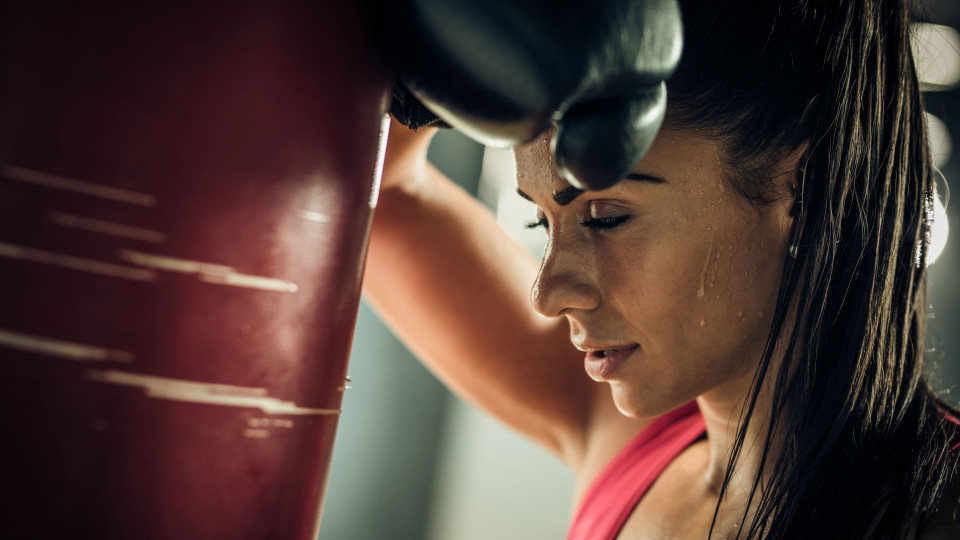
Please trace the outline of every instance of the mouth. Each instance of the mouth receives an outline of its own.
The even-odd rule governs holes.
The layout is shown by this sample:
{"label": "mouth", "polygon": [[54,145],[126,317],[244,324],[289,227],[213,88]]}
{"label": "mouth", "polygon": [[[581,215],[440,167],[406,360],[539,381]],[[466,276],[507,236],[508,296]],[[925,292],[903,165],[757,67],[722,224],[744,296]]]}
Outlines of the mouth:
{"label": "mouth", "polygon": [[615,355],[619,351],[627,349],[632,347],[619,347],[621,348],[602,349],[604,350],[592,351],[588,353],[598,358],[605,358],[609,355]]}
{"label": "mouth", "polygon": [[581,341],[579,342],[573,342],[574,347],[580,351],[586,353],[603,355],[627,349],[633,349],[639,346],[635,343],[617,344],[606,344],[597,342]]}
{"label": "mouth", "polygon": [[601,382],[614,378],[619,370],[639,347],[638,343],[612,346],[586,346],[578,345],[577,348],[586,353],[585,358],[585,370],[590,378],[596,381]]}

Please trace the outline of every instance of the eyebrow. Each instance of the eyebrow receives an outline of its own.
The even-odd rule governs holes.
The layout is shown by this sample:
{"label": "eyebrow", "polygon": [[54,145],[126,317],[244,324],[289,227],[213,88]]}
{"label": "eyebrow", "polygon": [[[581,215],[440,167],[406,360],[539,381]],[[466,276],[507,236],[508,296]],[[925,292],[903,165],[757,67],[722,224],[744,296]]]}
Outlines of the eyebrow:
{"label": "eyebrow", "polygon": [[[562,207],[570,204],[574,200],[581,195],[585,191],[572,186],[569,186],[561,190],[553,192],[553,200]],[[656,176],[639,173],[629,173],[623,179],[643,182],[658,183],[667,183],[664,179]],[[518,195],[531,202],[535,202],[530,196],[518,188],[517,191]]]}

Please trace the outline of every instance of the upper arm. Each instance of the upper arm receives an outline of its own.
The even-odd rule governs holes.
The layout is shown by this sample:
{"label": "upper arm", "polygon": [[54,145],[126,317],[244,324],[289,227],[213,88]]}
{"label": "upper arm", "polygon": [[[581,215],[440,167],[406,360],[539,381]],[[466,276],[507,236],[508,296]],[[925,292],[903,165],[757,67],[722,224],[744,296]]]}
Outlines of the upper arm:
{"label": "upper arm", "polygon": [[393,329],[432,372],[460,396],[502,420],[573,464],[582,452],[597,395],[606,390],[583,374],[583,355],[571,345],[565,320],[539,317],[529,301],[529,289],[537,273],[538,262],[503,232],[487,209],[430,167],[416,190],[399,187],[382,191],[375,216],[363,291]]}

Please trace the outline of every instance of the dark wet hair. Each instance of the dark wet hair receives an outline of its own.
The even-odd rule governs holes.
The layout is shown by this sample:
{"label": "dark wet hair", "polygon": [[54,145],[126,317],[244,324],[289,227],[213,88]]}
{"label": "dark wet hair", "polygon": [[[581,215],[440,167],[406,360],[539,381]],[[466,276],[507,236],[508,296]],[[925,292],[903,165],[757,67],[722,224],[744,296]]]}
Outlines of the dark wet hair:
{"label": "dark wet hair", "polygon": [[[808,143],[796,181],[796,214],[791,239],[798,256],[786,260],[769,340],[748,399],[721,496],[725,493],[764,379],[774,386],[771,429],[764,446],[764,466],[773,471],[771,482],[762,486],[759,473],[752,490],[754,514],[741,521],[741,538],[905,538],[935,512],[956,469],[957,457],[950,450],[957,431],[942,413],[957,414],[932,392],[923,373],[926,253],[932,216],[933,168],[925,134],[923,102],[909,45],[910,21],[906,0],[681,0],[687,39],[680,70],[668,84],[670,107],[668,121],[721,137],[734,186],[748,199],[763,204],[771,164]],[[787,344],[781,368],[773,369],[774,345],[778,338]],[[798,325],[786,326],[791,303],[796,306]],[[781,451],[773,451],[775,438],[785,441]]]}

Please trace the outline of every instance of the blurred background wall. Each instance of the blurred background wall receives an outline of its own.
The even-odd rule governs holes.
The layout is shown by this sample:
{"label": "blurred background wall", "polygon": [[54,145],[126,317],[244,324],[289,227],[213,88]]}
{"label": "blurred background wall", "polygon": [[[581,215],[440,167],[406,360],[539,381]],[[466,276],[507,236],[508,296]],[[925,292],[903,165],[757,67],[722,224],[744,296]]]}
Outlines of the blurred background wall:
{"label": "blurred background wall", "polygon": [[960,384],[960,208],[956,201],[950,202],[950,194],[960,194],[960,160],[957,155],[960,148],[960,48],[960,0],[927,0],[923,2],[927,11],[926,20],[936,24],[923,26],[917,37],[914,56],[918,61],[918,72],[924,84],[927,110],[928,128],[934,160],[942,173],[940,197],[947,203],[940,226],[949,229],[943,251],[929,268],[927,358],[932,373],[938,380],[942,391],[950,392],[951,402],[960,402],[958,391]]}
{"label": "blurred background wall", "polygon": [[[521,540],[562,539],[571,513],[572,474],[552,456],[475,411],[448,393],[402,346],[364,304],[360,313],[350,365],[351,387],[346,391],[319,540]],[[960,27],[960,3],[955,0],[930,0],[923,21],[943,25],[918,27],[918,69],[924,82],[931,142],[941,174],[940,197],[946,201],[951,185],[960,194],[960,164],[954,144],[960,145],[960,38],[954,29]],[[525,231],[521,224],[534,218],[533,207],[515,195],[510,152],[485,149],[455,132],[445,130],[436,138],[428,157],[445,173],[496,211],[503,227],[539,257],[543,239],[542,231]],[[936,227],[950,227],[943,251],[929,269],[928,363],[937,386],[957,402],[960,393],[960,206],[948,203],[945,212],[937,216]]]}

